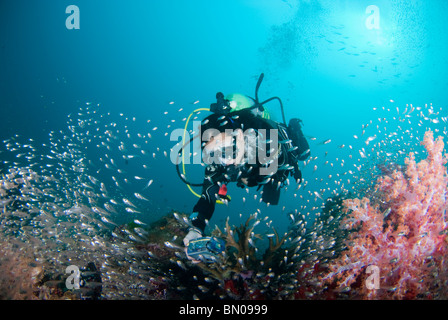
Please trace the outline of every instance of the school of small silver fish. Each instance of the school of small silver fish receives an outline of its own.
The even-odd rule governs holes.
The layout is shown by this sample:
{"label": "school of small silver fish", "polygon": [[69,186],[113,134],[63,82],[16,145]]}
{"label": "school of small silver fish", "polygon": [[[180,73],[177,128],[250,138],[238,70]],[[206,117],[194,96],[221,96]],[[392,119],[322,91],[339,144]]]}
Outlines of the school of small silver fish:
{"label": "school of small silver fish", "polygon": [[[102,286],[100,299],[153,299],[156,285],[168,281],[176,268],[165,274],[151,262],[156,251],[140,250],[147,242],[149,227],[148,218],[155,209],[152,205],[152,190],[156,168],[152,167],[151,159],[161,158],[169,161],[170,147],[153,145],[152,140],[162,124],[152,125],[150,120],[144,120],[148,124],[146,132],[136,132],[133,125],[138,119],[121,114],[117,116],[102,112],[102,106],[86,103],[77,114],[67,115],[67,130],[50,131],[48,141],[39,143],[32,138],[16,135],[3,141],[2,162],[0,174],[0,243],[12,244],[16,251],[33,260],[49,274],[63,274],[68,265],[84,266],[92,261],[101,273],[101,284],[92,282],[90,286]],[[380,116],[364,125],[349,141],[337,141],[332,137],[309,138],[312,156],[301,164],[304,182],[298,186],[288,185],[285,192],[292,194],[296,202],[293,210],[280,205],[278,211],[289,216],[290,226],[285,236],[285,245],[288,249],[282,263],[289,268],[287,274],[264,273],[259,279],[269,278],[266,288],[283,282],[283,297],[293,293],[299,284],[294,271],[311,262],[328,260],[342,246],[334,232],[338,219],[331,216],[321,217],[322,208],[343,192],[366,193],[385,164],[401,164],[411,150],[419,156],[423,151],[418,142],[428,126],[437,134],[447,135],[446,120],[441,109],[437,110],[431,104],[420,107],[409,105],[397,108],[392,99],[387,107],[373,108]],[[184,271],[191,267],[175,235],[164,242],[167,248],[177,253],[171,263]],[[213,281],[209,276],[196,280],[196,291],[206,292]],[[167,131],[160,134],[167,137],[177,121],[182,127],[185,117],[180,120],[167,118]],[[256,226],[263,221],[270,230],[273,226],[269,217],[257,219]],[[168,297],[169,286],[157,291],[158,298]],[[176,283],[177,291],[185,290],[187,284]],[[249,243],[253,246],[260,241],[251,235]],[[265,239],[272,239],[275,233],[268,231]],[[175,212],[176,221],[187,220]],[[127,166],[128,161],[134,163],[131,171]],[[248,211],[247,216],[240,215],[244,221],[252,213]],[[256,213],[262,217],[263,206]],[[262,201],[254,194],[254,202]],[[173,109],[175,103],[171,101],[168,105]],[[162,214],[172,214],[169,208]],[[176,110],[181,116],[184,108]],[[173,112],[163,111],[165,117]],[[43,292],[38,298],[46,298]]]}

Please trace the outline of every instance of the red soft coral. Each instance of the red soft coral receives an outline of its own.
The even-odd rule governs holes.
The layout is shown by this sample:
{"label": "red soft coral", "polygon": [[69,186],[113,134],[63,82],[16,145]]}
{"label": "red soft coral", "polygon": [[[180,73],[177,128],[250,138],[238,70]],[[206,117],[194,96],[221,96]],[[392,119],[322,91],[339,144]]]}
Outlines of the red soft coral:
{"label": "red soft coral", "polygon": [[[326,282],[336,282],[342,291],[355,290],[357,297],[370,298],[430,298],[438,297],[445,298],[445,282],[448,278],[448,270],[445,260],[447,253],[445,228],[446,230],[445,214],[447,203],[446,197],[448,178],[446,167],[447,157],[443,154],[444,144],[441,136],[434,140],[432,131],[427,131],[422,142],[428,153],[427,158],[417,163],[412,152],[406,160],[406,169],[404,173],[396,170],[389,176],[379,177],[375,190],[381,201],[372,202],[369,198],[344,200],[344,207],[348,214],[340,227],[354,229],[347,240],[347,249],[330,267],[330,271],[325,278]],[[367,276],[365,270],[369,265],[377,266],[380,273],[380,289],[370,289],[364,284]],[[381,212],[379,203],[383,203],[383,212]],[[384,211],[384,202],[388,208]]]}

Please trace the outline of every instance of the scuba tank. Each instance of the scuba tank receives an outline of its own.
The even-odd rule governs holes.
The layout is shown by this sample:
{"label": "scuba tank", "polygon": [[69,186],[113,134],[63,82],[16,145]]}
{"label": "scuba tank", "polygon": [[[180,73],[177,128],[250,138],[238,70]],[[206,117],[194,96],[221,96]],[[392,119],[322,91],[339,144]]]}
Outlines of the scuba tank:
{"label": "scuba tank", "polygon": [[296,147],[291,152],[296,159],[300,161],[307,159],[310,155],[310,148],[308,143],[303,133],[301,128],[301,124],[302,120],[296,118],[291,119],[287,128],[288,135],[292,141],[292,144]]}

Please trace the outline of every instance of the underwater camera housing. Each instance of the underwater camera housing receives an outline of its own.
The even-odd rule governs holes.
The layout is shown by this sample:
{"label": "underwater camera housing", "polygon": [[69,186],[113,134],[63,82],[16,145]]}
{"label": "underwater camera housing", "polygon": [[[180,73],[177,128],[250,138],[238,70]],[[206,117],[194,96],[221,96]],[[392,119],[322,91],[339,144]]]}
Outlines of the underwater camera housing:
{"label": "underwater camera housing", "polygon": [[187,250],[187,255],[196,260],[207,262],[215,262],[219,260],[219,255],[224,253],[225,249],[225,242],[223,239],[215,237],[203,237],[190,241]]}

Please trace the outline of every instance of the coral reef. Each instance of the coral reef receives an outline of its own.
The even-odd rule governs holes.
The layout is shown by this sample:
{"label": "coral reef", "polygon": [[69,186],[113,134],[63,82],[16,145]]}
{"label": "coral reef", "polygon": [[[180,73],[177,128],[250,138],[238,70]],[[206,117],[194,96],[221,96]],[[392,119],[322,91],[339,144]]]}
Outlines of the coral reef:
{"label": "coral reef", "polygon": [[[282,268],[282,264],[279,260],[279,256],[285,256],[285,251],[282,247],[286,240],[286,236],[281,239],[276,231],[273,227],[273,233],[266,236],[269,242],[267,247],[262,255],[258,251],[257,243],[265,238],[260,234],[256,234],[253,230],[261,221],[257,219],[257,214],[249,216],[246,222],[238,227],[234,226],[230,227],[228,219],[223,233],[217,226],[212,235],[226,239],[226,253],[220,260],[212,264],[201,263],[197,265],[220,282],[221,288],[225,288],[223,292],[219,292],[220,298],[247,299],[258,299],[277,298],[286,293],[281,290],[274,290],[280,287],[275,284],[280,283],[282,278],[287,277],[293,278],[293,274],[288,272],[287,268]],[[286,264],[286,260],[282,263]]]}
{"label": "coral reef", "polygon": [[[270,233],[258,234],[254,231],[261,221],[256,214],[249,216],[246,222],[238,226],[230,226],[228,219],[222,232],[217,226],[211,235],[225,239],[226,243],[226,250],[219,260],[212,263],[202,263],[194,264],[184,258],[185,266],[184,270],[171,275],[171,281],[180,281],[180,275],[184,272],[195,272],[196,283],[189,283],[200,289],[200,293],[190,287],[190,291],[195,298],[244,299],[319,299],[333,297],[326,287],[321,284],[319,277],[328,269],[327,264],[346,248],[344,241],[349,231],[340,229],[339,224],[344,215],[342,211],[342,202],[346,195],[342,194],[327,200],[325,207],[314,221],[308,220],[300,214],[291,213],[292,223],[287,233],[281,238],[274,227]],[[199,280],[201,274],[205,274],[204,281]]]}
{"label": "coral reef", "polygon": [[[228,220],[223,233],[218,227],[213,231],[213,235],[226,239],[226,252],[219,260],[212,263],[194,263],[187,259],[182,242],[187,230],[187,215],[173,212],[175,213],[164,217],[154,223],[148,229],[144,242],[135,247],[142,252],[146,251],[150,257],[149,266],[152,276],[160,282],[160,288],[166,289],[165,298],[190,299],[251,299],[271,297],[274,293],[268,292],[271,283],[277,281],[282,275],[276,275],[270,265],[264,263],[257,254],[258,250],[254,241],[262,239],[261,235],[256,234],[252,231],[260,222],[255,215],[250,216],[245,224],[238,227],[229,225]],[[280,239],[277,234],[276,241],[270,240],[270,244],[263,256],[269,261],[273,261],[272,257],[284,242],[286,238]],[[278,288],[272,285],[272,289]]]}
{"label": "coral reef", "polygon": [[20,246],[16,243],[7,242],[0,242],[0,300],[23,300],[36,299],[35,293],[39,281],[42,275],[42,266],[37,263],[33,258],[32,253],[27,249]]}
{"label": "coral reef", "polygon": [[[344,209],[348,214],[342,221],[340,228],[351,231],[347,238],[347,249],[329,267],[329,272],[323,279],[325,283],[332,283],[339,292],[349,293],[351,298],[390,299],[435,299],[446,298],[446,289],[448,277],[446,258],[447,250],[446,197],[448,178],[446,169],[447,157],[443,154],[444,144],[441,136],[434,140],[432,131],[427,131],[422,142],[427,152],[427,158],[417,162],[413,153],[405,160],[406,165],[403,171],[397,169],[390,173],[379,177],[375,187],[376,196],[374,200],[365,197],[361,199],[348,199],[344,201]],[[370,265],[378,269],[379,285],[373,288],[365,285],[372,273],[366,272]]]}
{"label": "coral reef", "polygon": [[[182,242],[187,230],[187,214],[174,213],[161,219],[148,228],[146,237],[135,247],[141,252],[147,252],[150,258],[147,264],[152,276],[152,282],[158,282],[158,287],[152,291],[153,297],[157,298],[160,290],[164,290],[164,297],[170,299],[276,299],[293,297],[295,290],[294,283],[298,281],[293,261],[288,261],[288,251],[283,247],[287,241],[287,235],[282,238],[274,231],[266,236],[255,233],[254,229],[260,222],[256,215],[251,215],[242,226],[230,226],[228,220],[223,232],[217,226],[211,234],[226,240],[226,251],[218,260],[212,263],[194,263],[187,259]],[[264,253],[258,252],[259,242],[266,238],[270,239]]]}
{"label": "coral reef", "polygon": [[187,215],[175,212],[166,216],[155,222],[149,227],[143,229],[133,224],[124,227],[116,228],[115,232],[122,236],[130,232],[138,232],[140,241],[134,247],[143,255],[149,255],[146,268],[151,276],[150,283],[146,285],[147,292],[154,299],[164,298],[173,299],[311,299],[334,298],[334,294],[327,286],[322,285],[321,278],[328,270],[328,264],[340,254],[346,247],[344,240],[351,231],[339,228],[340,223],[344,216],[342,204],[347,195],[341,194],[328,199],[321,213],[313,220],[306,219],[303,215],[296,213],[289,214],[292,220],[289,230],[284,236],[280,236],[274,228],[261,234],[254,232],[262,221],[256,214],[249,216],[245,223],[238,226],[231,226],[228,219],[223,230],[217,227],[211,232],[213,236],[226,240],[226,250],[217,261],[196,263],[187,259],[182,242],[187,230]]}
{"label": "coral reef", "polygon": [[296,215],[297,222],[292,222],[291,233],[294,237],[289,243],[290,251],[296,253],[297,284],[294,299],[332,299],[337,298],[331,287],[321,281],[323,276],[328,273],[329,266],[347,248],[345,241],[349,233],[354,231],[340,228],[340,224],[346,215],[343,209],[343,201],[350,195],[344,192],[327,199],[323,207],[321,212],[317,213],[313,222],[306,220],[304,215]]}
{"label": "coral reef", "polygon": [[[106,189],[93,178],[77,174],[80,178],[60,176],[45,171],[40,175],[29,167],[10,168],[0,178],[0,299],[366,299],[443,299],[447,297],[448,266],[446,262],[447,246],[446,200],[448,177],[446,169],[447,159],[442,138],[435,139],[429,130],[422,141],[428,156],[419,162],[411,152],[405,162],[381,163],[376,180],[366,179],[356,190],[356,194],[340,193],[326,200],[320,212],[314,215],[296,211],[289,213],[290,221],[287,232],[283,235],[278,232],[256,214],[250,216],[239,226],[230,225],[228,219],[224,227],[213,229],[212,235],[226,240],[226,250],[217,261],[210,263],[194,263],[187,259],[182,241],[188,229],[188,215],[172,212],[150,225],[134,218],[118,226],[108,197],[101,198],[90,190]],[[81,289],[69,290],[66,285],[68,265],[79,266]],[[377,270],[378,281],[370,282],[375,275],[371,270]],[[79,159],[79,169],[81,173],[83,165]]]}

